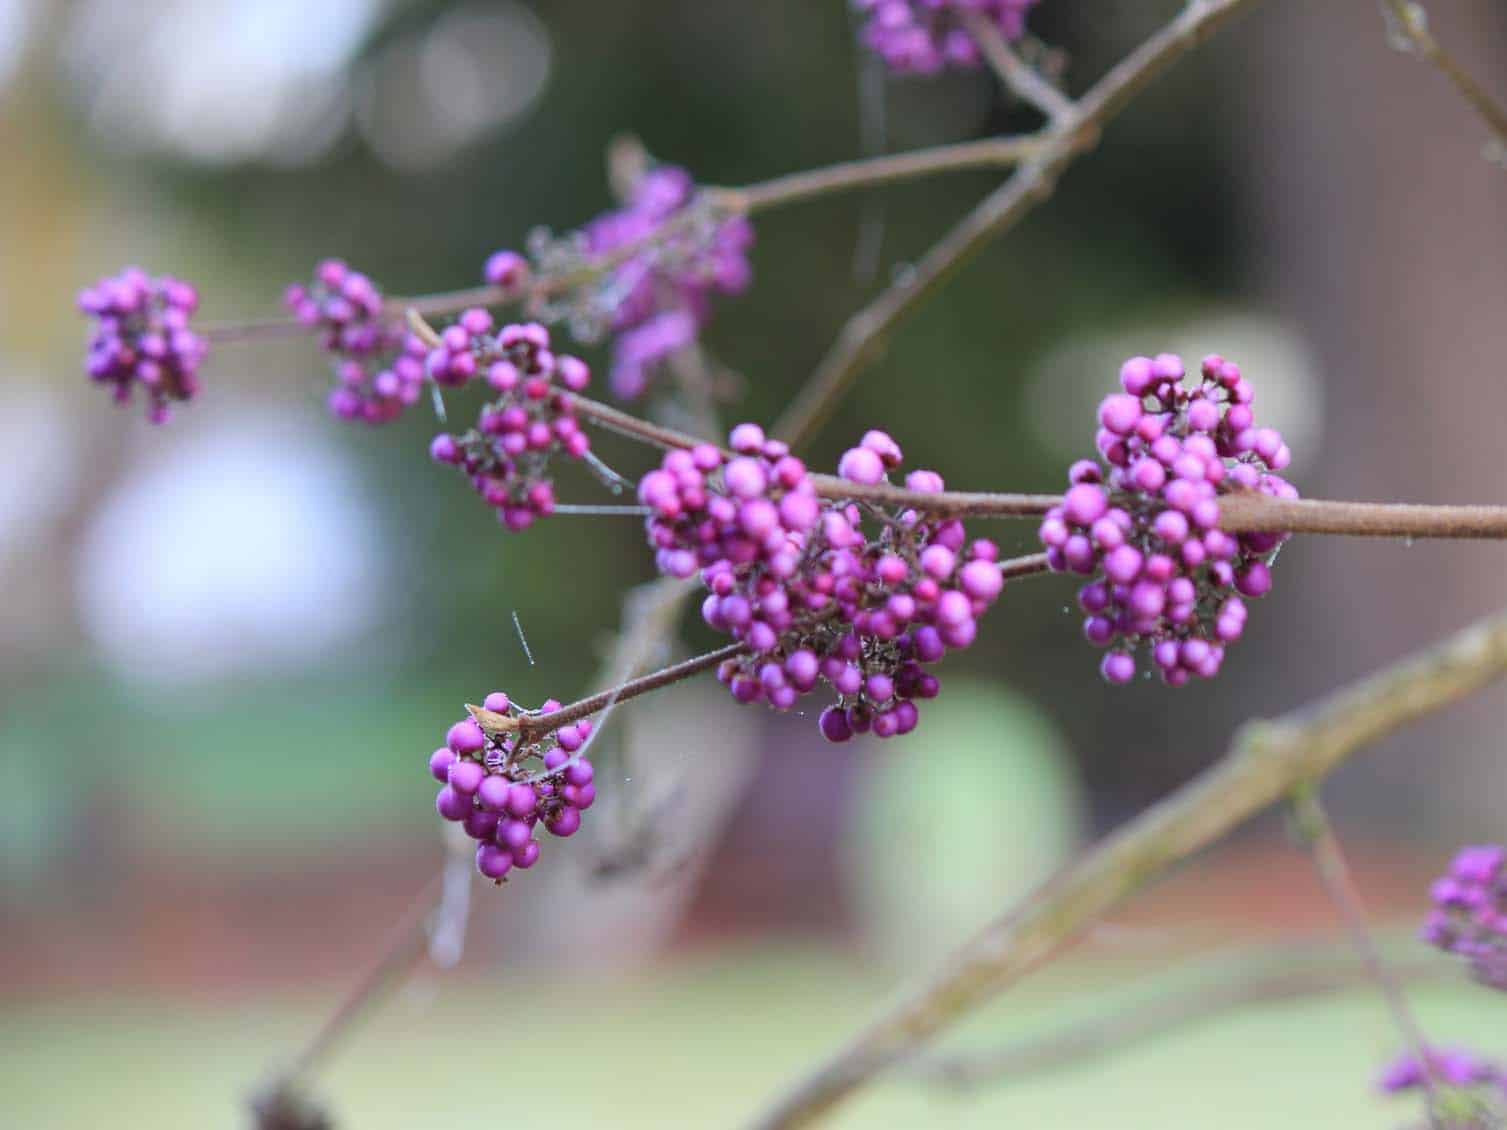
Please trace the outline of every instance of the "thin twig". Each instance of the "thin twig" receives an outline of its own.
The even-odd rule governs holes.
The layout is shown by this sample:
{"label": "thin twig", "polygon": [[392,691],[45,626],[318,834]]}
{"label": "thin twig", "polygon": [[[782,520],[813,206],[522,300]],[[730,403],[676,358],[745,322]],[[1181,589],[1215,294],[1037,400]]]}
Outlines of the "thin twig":
{"label": "thin twig", "polygon": [[1335,832],[1319,796],[1317,783],[1303,782],[1292,791],[1291,806],[1294,826],[1307,845],[1327,894],[1345,924],[1368,975],[1379,988],[1405,1045],[1420,1065],[1429,1099],[1429,1112],[1437,1130],[1437,1084],[1427,1043],[1402,987],[1385,962],[1371,933],[1363,903]]}
{"label": "thin twig", "polygon": [[1081,152],[1093,146],[1101,129],[1124,109],[1135,94],[1252,0],[1192,0],[1179,16],[1112,68],[1080,99],[1066,129],[1053,132],[1053,144],[1043,153],[1029,160],[926,253],[914,269],[847,321],[834,345],[775,427],[775,433],[795,446],[804,443],[824,423],[859,372],[879,356],[891,332],[971,258],[1051,194],[1057,178]]}
{"label": "thin twig", "polygon": [[[1369,982],[1371,975],[1366,966],[1307,945],[1290,947],[1290,952],[1265,955],[1259,962],[1218,960],[1192,978],[1179,974],[1177,989],[1141,993],[1138,1000],[1051,1032],[993,1048],[927,1055],[900,1065],[896,1072],[903,1077],[956,1090],[996,1085],[1080,1066],[1085,1062],[1116,1054],[1171,1033],[1182,1033],[1253,1005],[1263,1005],[1346,991]],[[1397,975],[1410,978],[1445,974],[1449,967],[1431,959],[1397,966]]]}
{"label": "thin twig", "polygon": [[780,1130],[811,1125],[882,1070],[909,1055],[927,1039],[1015,983],[1113,907],[1175,863],[1215,841],[1255,813],[1284,798],[1300,782],[1321,780],[1361,746],[1441,709],[1507,672],[1507,613],[1503,611],[1301,710],[1272,721],[1245,725],[1224,758],[1104,840],[953,954],[925,984],[777,1099],[749,1125],[764,1130]]}
{"label": "thin twig", "polygon": [[852,161],[796,172],[745,186],[706,189],[729,208],[752,214],[826,195],[867,188],[923,177],[936,173],[1010,167],[1045,151],[1052,142],[1041,134],[989,138]]}
{"label": "thin twig", "polygon": [[963,7],[959,13],[965,27],[998,77],[1012,93],[1038,110],[1052,123],[1060,127],[1071,121],[1077,111],[1072,100],[1021,59],[1004,37],[996,23],[982,11]]}
{"label": "thin twig", "polygon": [[[598,713],[615,703],[624,702],[690,678],[719,665],[722,661],[745,654],[749,649],[745,643],[738,642],[624,682],[545,714],[526,714],[515,717],[471,704],[466,705],[467,710],[488,734],[519,731],[524,741],[533,741],[566,725]],[[1049,569],[1045,554],[1032,554],[999,562],[1002,575],[1008,580],[1043,574]]]}
{"label": "thin twig", "polygon": [[525,742],[535,740],[564,726],[602,711],[611,703],[627,701],[699,674],[747,651],[747,644],[734,643],[623,683],[545,714],[528,714],[514,717],[467,703],[466,708],[485,731],[492,734],[517,731]]}
{"label": "thin twig", "polygon": [[1398,30],[1405,35],[1419,55],[1442,72],[1455,86],[1466,101],[1486,123],[1499,146],[1507,146],[1507,108],[1491,96],[1433,36],[1428,27],[1427,15],[1422,5],[1408,0],[1382,0],[1393,16]]}
{"label": "thin twig", "polygon": [[[1507,539],[1507,506],[1374,503],[1313,499],[1286,500],[1255,492],[1238,492],[1219,496],[1221,528],[1232,533],[1256,531],[1431,539]],[[909,508],[935,515],[1002,518],[1040,516],[1061,503],[1061,495],[955,491],[923,492],[887,484],[857,484],[831,475],[815,474],[809,476],[818,496],[829,499],[854,501],[895,508]],[[665,449],[689,448],[705,441],[675,429],[646,421],[627,412],[574,393],[560,393],[578,416],[625,435]]]}
{"label": "thin twig", "polygon": [[443,872],[438,872],[424,887],[405,912],[390,941],[377,960],[315,1032],[310,1039],[289,1062],[282,1076],[283,1084],[295,1082],[313,1072],[332,1052],[342,1038],[355,1027],[358,1020],[404,983],[408,975],[426,953],[428,921],[441,895]]}

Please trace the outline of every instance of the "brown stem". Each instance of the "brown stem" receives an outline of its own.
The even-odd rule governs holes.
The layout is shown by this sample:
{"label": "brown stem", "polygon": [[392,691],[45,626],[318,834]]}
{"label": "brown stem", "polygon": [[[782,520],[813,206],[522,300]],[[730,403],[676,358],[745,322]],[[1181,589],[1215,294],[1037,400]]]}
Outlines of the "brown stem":
{"label": "brown stem", "polygon": [[312,332],[309,327],[293,319],[276,319],[258,322],[230,323],[207,326],[202,329],[201,334],[211,345],[226,345],[300,337]]}
{"label": "brown stem", "polygon": [[771,1104],[750,1125],[765,1130],[781,1130],[813,1124],[885,1068],[910,1054],[930,1037],[1017,982],[1101,916],[1172,865],[1217,840],[1255,813],[1284,798],[1301,782],[1321,780],[1360,747],[1440,709],[1507,673],[1507,612],[1502,612],[1305,708],[1269,722],[1253,722],[1244,727],[1223,759],[1109,836],[950,956],[927,982]]}
{"label": "brown stem", "polygon": [[1422,1030],[1399,983],[1385,962],[1371,933],[1363,904],[1336,834],[1318,794],[1318,784],[1305,782],[1293,790],[1291,804],[1295,826],[1309,848],[1316,868],[1328,896],[1337,909],[1369,976],[1380,989],[1394,1021],[1409,1051],[1418,1061],[1429,1097],[1429,1115],[1437,1130],[1437,1082]]}
{"label": "brown stem", "polygon": [[1093,146],[1101,129],[1119,113],[1143,87],[1252,0],[1192,0],[1181,14],[1105,74],[1075,105],[1075,112],[1062,127],[1051,130],[1052,144],[1021,167],[936,244],[910,272],[847,322],[836,342],[776,426],[775,433],[798,447],[824,423],[860,371],[879,356],[890,333],[979,251],[1051,195],[1057,178],[1082,151]]}
{"label": "brown stem", "polygon": [[566,725],[598,713],[614,703],[627,701],[699,674],[747,651],[745,643],[734,643],[626,682],[570,704],[547,714],[530,714],[514,717],[469,704],[465,707],[488,734],[517,731],[524,742],[533,741]]}
{"label": "brown stem", "polygon": [[[929,1055],[901,1065],[897,1072],[904,1077],[959,1090],[1006,1083],[1074,1067],[1143,1046],[1146,1042],[1174,1032],[1185,1032],[1252,1005],[1275,1003],[1346,991],[1369,981],[1372,975],[1366,965],[1340,960],[1310,946],[1295,946],[1290,953],[1268,955],[1254,965],[1211,962],[1192,986],[1154,995],[1058,1030],[995,1048]],[[1446,968],[1434,961],[1416,961],[1396,967],[1397,975],[1410,978],[1438,975]]]}
{"label": "brown stem", "polygon": [[1371,503],[1312,499],[1283,500],[1254,492],[1220,496],[1220,527],[1230,532],[1275,531],[1360,536],[1462,539],[1507,539],[1507,507],[1476,505],[1427,505],[1392,503]]}
{"label": "brown stem", "polygon": [[1507,146],[1507,107],[1493,98],[1461,65],[1458,61],[1435,40],[1428,27],[1426,13],[1421,5],[1407,0],[1384,0],[1401,31],[1406,35],[1421,57],[1441,71],[1455,86],[1466,101],[1486,123],[1499,145]]}
{"label": "brown stem", "polygon": [[[1220,526],[1228,532],[1281,532],[1433,539],[1507,539],[1507,506],[1374,503],[1311,499],[1286,500],[1251,491],[1220,495]],[[1061,502],[1061,495],[953,491],[923,492],[883,483],[869,485],[850,482],[831,475],[814,474],[810,477],[819,497],[855,501],[895,508],[911,508],[931,514],[959,517],[1029,517],[1043,515]],[[606,404],[572,393],[561,393],[579,416],[625,435],[665,449],[687,448],[706,442],[681,431],[649,422]]]}
{"label": "brown stem", "polygon": [[959,13],[965,27],[999,78],[1011,92],[1040,111],[1049,121],[1060,126],[1073,118],[1077,111],[1072,101],[1020,58],[1001,33],[996,23],[981,11],[964,8]]}
{"label": "brown stem", "polygon": [[285,1068],[282,1080],[285,1085],[294,1082],[315,1070],[329,1055],[342,1037],[352,1029],[360,1018],[402,984],[425,952],[428,920],[440,897],[443,872],[432,878],[410,905],[381,955]]}

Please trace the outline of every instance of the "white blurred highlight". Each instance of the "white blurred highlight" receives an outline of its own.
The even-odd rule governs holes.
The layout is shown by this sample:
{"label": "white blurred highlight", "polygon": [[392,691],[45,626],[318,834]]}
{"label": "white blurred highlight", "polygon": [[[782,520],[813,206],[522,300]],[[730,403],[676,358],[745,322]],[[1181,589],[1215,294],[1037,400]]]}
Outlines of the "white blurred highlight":
{"label": "white blurred highlight", "polygon": [[512,0],[475,4],[448,12],[430,28],[399,39],[386,47],[362,77],[356,102],[356,118],[363,136],[383,162],[401,170],[418,170],[440,163],[482,136],[524,113],[540,95],[550,74],[551,46],[546,29],[531,11]]}
{"label": "white blurred highlight", "polygon": [[317,158],[338,138],[350,116],[344,72],[385,6],[382,0],[229,0],[82,0],[74,9],[63,40],[62,58],[76,89],[81,91],[91,128],[106,142],[127,150],[167,152],[204,163],[225,163],[256,158],[292,164]]}
{"label": "white blurred highlight", "polygon": [[383,542],[354,471],[314,426],[290,425],[286,418],[269,417],[243,419],[233,428],[207,428],[173,446],[123,480],[101,506],[79,549],[78,594],[81,621],[104,657],[124,678],[151,683],[179,683],[318,663],[377,622],[390,578],[384,565]]}

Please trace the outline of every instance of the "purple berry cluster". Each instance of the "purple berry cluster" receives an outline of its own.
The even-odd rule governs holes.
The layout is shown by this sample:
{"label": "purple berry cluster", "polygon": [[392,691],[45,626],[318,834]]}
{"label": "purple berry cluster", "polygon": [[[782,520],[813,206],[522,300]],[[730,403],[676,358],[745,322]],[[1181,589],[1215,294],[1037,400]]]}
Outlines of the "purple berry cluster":
{"label": "purple berry cluster", "polygon": [[1037,0],[854,0],[855,8],[865,19],[860,33],[863,43],[878,54],[892,70],[902,73],[934,74],[950,66],[977,67],[983,62],[981,51],[959,17],[962,12],[977,12],[990,20],[1008,42],[1019,39],[1025,32],[1025,15]]}
{"label": "purple berry cluster", "polygon": [[327,397],[330,410],[338,418],[376,424],[392,421],[419,398],[424,383],[424,342],[405,330],[401,322],[387,315],[382,293],[369,277],[338,259],[326,259],[317,265],[311,285],[291,284],[284,293],[285,306],[300,323],[317,331],[320,345],[332,357],[336,384]]}
{"label": "purple berry cluster", "polygon": [[1425,923],[1422,936],[1431,944],[1467,959],[1476,978],[1490,987],[1507,990],[1507,849],[1500,845],[1465,846],[1455,857],[1447,874],[1435,881],[1430,890],[1434,906]]}
{"label": "purple berry cluster", "polygon": [[[589,719],[566,725],[536,741],[522,743],[516,730],[490,736],[469,716],[449,727],[445,745],[430,756],[429,773],[442,784],[435,801],[441,817],[461,824],[468,836],[477,841],[476,866],[482,876],[500,882],[512,868],[529,869],[537,861],[541,848],[533,833],[541,823],[553,836],[568,837],[579,829],[583,813],[594,801],[593,766],[580,752],[593,728]],[[524,714],[503,691],[490,693],[483,702],[487,710],[517,718]],[[561,708],[558,702],[550,699],[537,712],[547,714]]]}
{"label": "purple berry cluster", "polygon": [[1423,1058],[1411,1052],[1401,1055],[1388,1066],[1377,1080],[1378,1089],[1389,1094],[1423,1091],[1432,1085],[1427,1123],[1445,1130],[1500,1130],[1504,1113],[1503,1099],[1507,1097],[1507,1073],[1500,1065],[1471,1051],[1456,1049],[1429,1049]]}
{"label": "purple berry cluster", "polygon": [[1288,466],[1291,454],[1276,430],[1256,427],[1251,407],[1254,392],[1237,365],[1213,354],[1202,362],[1200,383],[1183,385],[1184,365],[1178,356],[1163,353],[1155,358],[1134,357],[1121,368],[1122,391],[1101,402],[1096,445],[1108,468],[1088,459],[1074,463],[1062,502],[1047,513],[1038,531],[1052,569],[1093,577],[1079,592],[1086,636],[1093,645],[1108,648],[1100,669],[1110,683],[1127,683],[1136,672],[1135,650],[1144,643],[1167,685],[1181,686],[1195,675],[1209,679],[1219,671],[1226,647],[1241,636],[1247,615],[1246,599],[1262,596],[1271,588],[1270,565],[1286,533],[1227,533],[1220,529],[1219,495],[1247,489],[1283,498],[1297,498],[1297,490],[1276,472]]}
{"label": "purple berry cluster", "polygon": [[[640,483],[639,498],[651,511],[646,527],[661,572],[683,578],[699,571],[709,591],[701,610],[708,625],[748,645],[749,654],[724,661],[717,674],[736,699],[787,710],[824,678],[838,694],[838,702],[821,714],[820,729],[834,743],[867,731],[888,738],[916,728],[919,700],[935,697],[939,681],[923,667],[974,641],[978,618],[1004,588],[995,544],[980,539],[965,547],[963,523],[819,497],[803,463],[755,424],[741,424],[730,435],[731,456],[708,444],[670,453]],[[872,430],[839,461],[839,476],[855,483],[878,484],[903,461],[900,448],[888,434]],[[944,489],[936,472],[916,470],[905,478],[910,489],[932,492]]]}
{"label": "purple berry cluster", "polygon": [[[538,232],[529,245],[542,278],[588,277],[592,282],[540,298],[540,313],[548,320],[568,320],[573,335],[584,341],[613,336],[609,387],[618,398],[633,399],[643,394],[668,359],[693,344],[711,315],[713,296],[741,293],[752,281],[748,253],[753,241],[753,228],[745,216],[730,213],[697,189],[687,170],[663,164],[649,169],[631,186],[623,207],[599,215],[570,237],[554,240]],[[526,269],[519,256],[500,252],[489,261],[488,282],[494,281],[491,265],[515,275]]]}
{"label": "purple berry cluster", "polygon": [[147,418],[153,423],[164,423],[171,417],[170,401],[191,399],[200,388],[197,372],[209,350],[207,340],[188,327],[198,305],[197,291],[191,284],[169,276],[154,277],[132,266],[117,276],[104,278],[77,294],[78,309],[98,321],[88,346],[86,369],[92,380],[112,386],[116,402],[129,403],[135,387],[140,386],[147,401]]}
{"label": "purple berry cluster", "polygon": [[462,385],[479,374],[499,396],[481,409],[476,428],[461,435],[439,434],[430,445],[431,459],[463,468],[480,496],[497,511],[499,521],[509,530],[520,531],[555,510],[554,486],[546,473],[550,458],[559,451],[576,460],[586,456],[591,444],[562,388],[577,393],[589,384],[589,368],[577,357],[552,353],[548,329],[536,323],[506,325],[494,334],[492,316],[482,309],[469,309],[441,333],[441,343],[429,352],[425,366],[432,379],[442,385]]}

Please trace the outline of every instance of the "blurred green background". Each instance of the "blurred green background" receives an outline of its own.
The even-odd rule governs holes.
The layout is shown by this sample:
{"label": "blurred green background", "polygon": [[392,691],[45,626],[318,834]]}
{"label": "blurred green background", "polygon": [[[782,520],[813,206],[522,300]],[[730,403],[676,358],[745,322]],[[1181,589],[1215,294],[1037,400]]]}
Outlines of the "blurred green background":
{"label": "blurred green background", "polygon": [[[196,280],[208,321],[275,316],[282,288],[326,255],[345,256],[396,294],[472,285],[488,251],[575,226],[610,204],[603,154],[623,131],[709,183],[738,184],[861,154],[862,116],[882,114],[891,150],[1031,127],[983,73],[873,83],[842,0],[401,3],[397,0],[0,0],[0,451],[0,929],[0,1122],[27,1127],[236,1125],[244,1093],[358,976],[445,855],[422,762],[462,706],[500,685],[525,702],[589,691],[616,633],[625,592],[652,576],[636,520],[561,518],[509,538],[456,476],[422,458],[435,424],[425,411],[372,431],[324,414],[325,362],[303,341],[218,351],[203,395],[162,430],[110,405],[83,377],[75,289],[129,261]],[[613,779],[577,840],[546,845],[544,866],[500,891],[476,886],[460,966],[429,970],[343,1049],[324,1089],[345,1126],[488,1125],[507,1091],[512,1112],[567,1125],[726,1125],[863,1022],[895,991],[1087,842],[1212,761],[1242,719],[1290,708],[1499,604],[1503,548],[1308,541],[1284,549],[1276,586],[1213,686],[1105,688],[1058,580],[1013,587],[909,739],[826,747],[808,718],[735,708],[710,680],[618,711],[601,742]],[[1038,209],[901,329],[809,453],[824,466],[869,425],[892,429],[914,465],[937,467],[958,488],[1051,490],[1092,441],[1091,411],[1128,354],[1170,349],[1239,359],[1296,453],[1295,481],[1312,496],[1470,502],[1504,495],[1499,423],[1507,409],[1507,180],[1480,156],[1483,132],[1439,75],[1389,50],[1374,5],[1269,0],[1148,91]],[[844,1126],[985,1125],[1050,1116],[1060,1125],[1394,1125],[1412,1113],[1368,1092],[1395,1042],[1379,1003],[1361,993],[1269,1007],[1078,1070],[959,1099],[892,1082],[852,1107]],[[725,419],[773,419],[854,312],[996,182],[968,172],[760,217],[751,292],[720,304],[705,344],[742,382]],[[982,1044],[1090,1013],[1193,953],[1332,934],[1332,916],[1278,822],[1267,820],[1183,874],[969,1029]],[[1427,883],[1459,842],[1503,838],[1502,695],[1492,691],[1355,759],[1330,797],[1379,917],[1396,924],[1401,955]],[[1173,3],[1043,1],[1030,20],[1078,90],[1177,9]],[[1507,8],[1439,0],[1434,31],[1495,87],[1507,56]],[[1422,1001],[1430,1032],[1505,1054],[1500,1004],[1446,981]],[[645,453],[608,439],[601,450],[626,475],[643,471]],[[855,271],[855,249],[882,232],[877,272]],[[564,474],[562,499],[596,500],[592,479]],[[1011,553],[1032,543],[1024,523],[991,531]],[[683,646],[710,646],[710,633],[688,621]]]}

